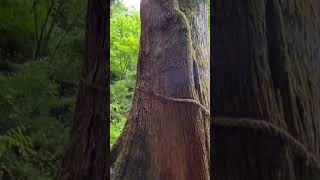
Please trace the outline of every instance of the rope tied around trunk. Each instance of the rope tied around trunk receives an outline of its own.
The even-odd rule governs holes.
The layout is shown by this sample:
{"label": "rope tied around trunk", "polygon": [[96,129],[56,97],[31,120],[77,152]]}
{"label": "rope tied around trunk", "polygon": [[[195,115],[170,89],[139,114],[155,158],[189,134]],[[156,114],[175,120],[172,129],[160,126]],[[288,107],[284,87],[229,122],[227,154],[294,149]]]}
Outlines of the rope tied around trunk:
{"label": "rope tied around trunk", "polygon": [[180,98],[170,97],[163,95],[160,94],[153,91],[146,90],[141,88],[136,88],[137,90],[142,91],[146,93],[150,94],[158,98],[169,101],[184,103],[188,103],[198,106],[203,112],[204,110],[205,115],[210,115],[210,111],[203,105],[201,103],[194,99],[188,98]]}
{"label": "rope tied around trunk", "polygon": [[[314,153],[310,152],[306,146],[294,137],[286,130],[272,123],[268,122],[264,120],[260,120],[248,118],[243,118],[221,117],[215,117],[212,123],[215,127],[230,128],[243,128],[250,129],[254,131],[259,132],[276,137],[280,138],[281,140],[285,142],[293,148],[293,150],[303,157],[304,157],[308,165],[320,172],[320,162],[318,158]],[[197,106],[204,111],[206,115],[210,115],[210,111],[203,105],[195,99],[181,98],[169,97],[155,92],[137,88],[137,90],[141,90],[151,94],[158,98],[169,101],[184,103],[189,103]],[[106,88],[101,86],[96,85],[81,78],[81,82],[85,85],[99,91],[106,92]]]}
{"label": "rope tied around trunk", "polygon": [[299,141],[294,137],[286,130],[272,123],[262,120],[253,119],[247,118],[241,118],[221,117],[214,117],[214,118],[212,122],[213,126],[217,127],[228,128],[245,128],[250,129],[254,131],[259,132],[276,137],[280,138],[281,140],[285,142],[293,148],[293,150],[306,160],[307,165],[311,165],[309,166],[313,168],[319,172],[320,172],[320,163],[318,158],[314,153],[310,152],[304,144]]}
{"label": "rope tied around trunk", "polygon": [[[243,128],[250,129],[256,132],[260,132],[267,135],[277,137],[279,138],[293,148],[293,150],[306,160],[306,164],[313,168],[318,172],[320,172],[320,162],[318,158],[314,153],[310,152],[306,146],[294,137],[286,130],[270,122],[264,120],[260,120],[248,118],[243,118],[221,117],[214,117],[214,120],[212,122],[213,126],[217,127],[228,128]],[[177,102],[186,103],[190,103],[197,106],[204,111],[206,115],[210,115],[210,111],[207,109],[199,102],[194,99],[189,99],[169,97],[150,91],[145,91],[150,93],[159,98],[170,101]]]}
{"label": "rope tied around trunk", "polygon": [[206,115],[210,115],[210,111],[203,105],[199,102],[193,99],[185,99],[177,98],[169,97],[156,93],[154,93],[155,96],[159,98],[171,101],[185,103],[189,103],[193,104],[197,106],[202,110],[204,111]]}

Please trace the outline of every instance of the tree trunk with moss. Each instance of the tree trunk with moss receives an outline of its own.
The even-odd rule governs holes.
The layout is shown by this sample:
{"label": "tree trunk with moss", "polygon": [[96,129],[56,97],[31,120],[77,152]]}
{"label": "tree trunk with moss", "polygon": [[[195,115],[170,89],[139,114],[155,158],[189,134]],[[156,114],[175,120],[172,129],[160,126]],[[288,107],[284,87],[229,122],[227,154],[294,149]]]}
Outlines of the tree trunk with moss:
{"label": "tree trunk with moss", "polygon": [[141,17],[142,25],[139,57],[136,86],[133,104],[129,117],[122,134],[112,148],[111,153],[111,180],[209,180],[209,128],[208,124],[209,90],[209,59],[208,36],[207,0],[141,0]]}
{"label": "tree trunk with moss", "polygon": [[[222,1],[213,1],[213,27],[214,41],[215,45],[213,49],[213,92],[214,116],[213,121],[221,120],[221,117],[234,121],[244,118],[256,119],[271,123],[281,128],[302,143],[310,153],[314,154],[318,160],[320,156],[320,34],[320,0],[292,0],[288,1],[270,0],[224,0]],[[305,161],[306,157],[296,152],[292,146],[288,146],[288,142],[279,139],[272,134],[265,133],[248,128],[221,126],[213,126],[212,135],[214,139],[213,144],[214,150],[212,168],[214,179],[223,180],[282,180],[286,179],[295,180],[310,180],[319,174],[310,166]]]}
{"label": "tree trunk with moss", "polygon": [[106,120],[107,114],[107,103],[109,103],[109,99],[106,95],[108,94],[107,90],[107,73],[109,50],[108,45],[109,39],[108,30],[109,19],[107,16],[109,5],[109,0],[88,0],[88,6],[86,24],[86,44],[84,61],[82,65],[80,87],[77,99],[71,135],[71,139],[64,157],[61,170],[59,177],[60,180],[87,180],[91,179],[98,180],[105,180],[108,178],[107,163],[108,145],[107,134],[109,133],[108,124]]}

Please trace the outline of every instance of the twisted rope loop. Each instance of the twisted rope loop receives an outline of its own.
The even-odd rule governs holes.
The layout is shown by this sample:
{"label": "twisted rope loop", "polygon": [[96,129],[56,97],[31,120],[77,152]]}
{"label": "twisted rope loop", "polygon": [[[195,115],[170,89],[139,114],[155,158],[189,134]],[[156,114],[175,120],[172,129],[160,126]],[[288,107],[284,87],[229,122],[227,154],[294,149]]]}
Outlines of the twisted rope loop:
{"label": "twisted rope loop", "polygon": [[203,105],[201,103],[194,99],[182,98],[169,97],[164,95],[162,95],[158,93],[153,91],[147,90],[140,88],[136,88],[136,90],[142,91],[142,92],[150,94],[160,99],[161,99],[174,102],[183,103],[189,103],[199,107],[203,112],[204,110],[205,115],[210,115],[210,111]]}
{"label": "twisted rope loop", "polygon": [[[256,132],[260,132],[266,135],[273,136],[279,138],[286,143],[292,147],[294,151],[306,159],[307,164],[309,163],[310,167],[315,168],[320,173],[320,162],[318,158],[314,153],[310,152],[306,146],[295,138],[286,130],[272,123],[262,120],[253,119],[247,118],[242,118],[220,117],[214,117],[214,120],[212,122],[213,126],[217,127],[228,128],[241,128],[250,129]],[[152,92],[151,93],[157,97],[165,100],[184,103],[190,103],[197,106],[205,112],[205,114],[210,115],[210,111],[205,108],[201,103],[193,99],[185,99],[169,97]]]}
{"label": "twisted rope loop", "polygon": [[319,173],[320,171],[320,164],[319,160],[315,154],[309,151],[308,150],[306,146],[291,135],[284,129],[277,126],[269,122],[263,120],[259,120],[247,118],[241,118],[221,117],[214,117],[212,123],[214,127],[231,128],[243,128],[250,129],[254,131],[263,133],[264,134],[276,137],[282,140],[292,147],[294,151],[306,159],[307,164],[309,163],[310,167],[315,168]]}
{"label": "twisted rope loop", "polygon": [[[272,123],[268,122],[264,120],[261,120],[246,118],[218,117],[214,117],[214,120],[210,123],[212,123],[214,127],[229,128],[241,128],[250,129],[256,132],[260,132],[267,135],[276,137],[287,143],[293,148],[293,150],[299,154],[306,159],[306,161],[310,166],[314,168],[320,173],[320,162],[318,158],[314,153],[310,152],[306,146],[295,138],[286,130]],[[199,102],[194,99],[189,99],[170,97],[156,93],[152,91],[142,90],[144,89],[137,89],[149,93],[150,93],[158,98],[169,101],[184,103],[189,103],[199,107],[200,109],[204,111],[206,115],[210,115],[210,111],[204,106]],[[93,88],[97,90],[106,92],[106,89],[104,87],[98,86],[88,82],[83,79],[80,80],[86,85]]]}

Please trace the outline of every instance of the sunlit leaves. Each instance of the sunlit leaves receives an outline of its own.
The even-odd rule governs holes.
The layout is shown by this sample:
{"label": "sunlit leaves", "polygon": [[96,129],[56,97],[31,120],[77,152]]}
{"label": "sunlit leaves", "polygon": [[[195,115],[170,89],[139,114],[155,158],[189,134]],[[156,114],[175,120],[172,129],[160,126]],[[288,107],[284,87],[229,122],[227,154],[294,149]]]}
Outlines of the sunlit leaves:
{"label": "sunlit leaves", "polygon": [[128,113],[131,107],[134,87],[139,48],[140,24],[140,20],[139,13],[134,10],[130,10],[120,1],[116,1],[112,7],[111,12],[111,25],[110,29],[111,33],[110,48],[110,56],[111,84],[110,88],[111,92],[110,115],[111,122],[110,129],[110,139],[111,145],[113,144],[120,134],[128,116]]}
{"label": "sunlit leaves", "polygon": [[128,72],[135,72],[137,63],[139,47],[140,25],[140,18],[138,12],[134,11],[131,11],[124,7],[122,3],[118,3],[112,7],[112,13],[110,25],[110,59],[111,81],[121,80],[125,78]]}

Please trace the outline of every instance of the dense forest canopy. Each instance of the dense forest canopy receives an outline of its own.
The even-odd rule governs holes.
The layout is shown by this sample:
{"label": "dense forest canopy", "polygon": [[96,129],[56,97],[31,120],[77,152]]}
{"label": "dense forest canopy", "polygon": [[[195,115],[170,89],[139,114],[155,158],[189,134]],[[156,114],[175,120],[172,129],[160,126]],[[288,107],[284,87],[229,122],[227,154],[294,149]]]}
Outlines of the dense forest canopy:
{"label": "dense forest canopy", "polygon": [[[15,179],[54,179],[60,166],[66,143],[67,144],[79,81],[80,66],[83,55],[85,39],[85,28],[86,2],[77,0],[66,1],[60,0],[2,0],[0,4],[0,111],[0,178]],[[123,1],[114,1],[112,8],[110,35],[111,40],[110,47],[111,102],[110,106],[111,114],[111,145],[118,137],[127,118],[131,104],[133,93],[139,47],[140,25],[140,16],[138,10],[126,6]]]}
{"label": "dense forest canopy", "polygon": [[83,53],[84,39],[84,25],[86,4],[82,1],[76,0],[65,1],[61,0],[1,0],[0,5],[0,109],[0,179],[15,180],[23,179],[38,180],[45,180],[54,179],[60,166],[65,144],[67,143],[75,101],[79,76],[80,62]]}

